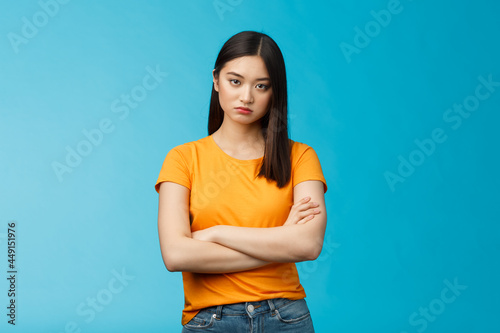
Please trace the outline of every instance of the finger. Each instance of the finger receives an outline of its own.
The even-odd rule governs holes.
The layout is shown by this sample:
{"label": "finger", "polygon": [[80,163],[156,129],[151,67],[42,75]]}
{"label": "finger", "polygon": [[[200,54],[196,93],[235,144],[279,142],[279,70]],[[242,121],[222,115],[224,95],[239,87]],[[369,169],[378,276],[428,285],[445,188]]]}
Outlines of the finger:
{"label": "finger", "polygon": [[313,207],[311,208],[305,208],[297,212],[296,214],[302,218],[312,214],[316,215],[317,214],[321,213],[321,210],[317,208]]}
{"label": "finger", "polygon": [[306,205],[310,208],[318,208],[319,206],[319,204],[315,202],[310,202]]}
{"label": "finger", "polygon": [[300,220],[297,224],[304,224],[308,222],[313,219],[315,215],[309,215]]}
{"label": "finger", "polygon": [[298,210],[301,211],[313,208],[315,208],[319,207],[319,204],[315,202],[308,202],[306,203],[302,203],[298,206],[297,207]]}
{"label": "finger", "polygon": [[309,196],[307,196],[303,198],[298,202],[301,203],[307,203],[310,199],[311,201],[311,197]]}
{"label": "finger", "polygon": [[291,209],[295,209],[299,207],[300,207],[308,202],[311,198],[308,196],[303,198],[299,201],[292,205]]}
{"label": "finger", "polygon": [[295,213],[293,220],[294,218],[295,223],[297,223],[301,221],[302,219],[306,218],[310,215],[315,215],[319,213],[320,212],[315,212],[314,209],[310,210],[298,211],[299,212]]}

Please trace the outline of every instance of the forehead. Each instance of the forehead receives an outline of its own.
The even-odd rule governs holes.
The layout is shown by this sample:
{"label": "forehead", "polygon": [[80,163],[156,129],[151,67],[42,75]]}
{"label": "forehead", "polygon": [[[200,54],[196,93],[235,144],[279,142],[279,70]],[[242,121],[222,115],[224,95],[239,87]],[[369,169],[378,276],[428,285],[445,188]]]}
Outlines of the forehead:
{"label": "forehead", "polygon": [[260,56],[243,56],[245,57],[240,57],[227,62],[221,71],[225,73],[230,72],[234,72],[248,78],[257,77],[268,76],[268,72],[265,64],[263,60]]}

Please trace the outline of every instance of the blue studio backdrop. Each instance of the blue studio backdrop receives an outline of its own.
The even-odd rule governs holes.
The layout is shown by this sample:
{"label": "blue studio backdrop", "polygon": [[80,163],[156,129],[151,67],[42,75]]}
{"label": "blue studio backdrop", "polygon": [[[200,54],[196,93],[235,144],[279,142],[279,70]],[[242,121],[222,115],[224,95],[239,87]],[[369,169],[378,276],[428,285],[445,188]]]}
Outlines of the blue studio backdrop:
{"label": "blue studio backdrop", "polygon": [[158,194],[153,189],[166,153],[174,146],[206,136],[213,67],[218,51],[230,36],[245,29],[268,33],[283,50],[288,73],[290,138],[312,146],[318,153],[329,188],[326,195],[328,224],[322,255],[315,261],[297,264],[317,332],[500,332],[499,194],[500,50],[498,41],[500,5],[495,1],[364,0],[360,1],[252,1],[248,0],[130,1],[21,0],[0,2],[0,332],[179,332],[183,297],[181,274],[168,272],[161,259],[157,229]]}

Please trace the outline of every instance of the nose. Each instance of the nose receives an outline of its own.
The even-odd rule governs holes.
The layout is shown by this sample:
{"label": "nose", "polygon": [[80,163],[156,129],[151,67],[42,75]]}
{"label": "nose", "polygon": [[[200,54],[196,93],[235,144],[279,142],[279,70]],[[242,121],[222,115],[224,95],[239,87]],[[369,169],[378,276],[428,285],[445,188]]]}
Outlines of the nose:
{"label": "nose", "polygon": [[240,101],[243,103],[248,104],[253,102],[253,96],[251,90],[253,88],[249,87],[246,87],[242,89],[240,97]]}

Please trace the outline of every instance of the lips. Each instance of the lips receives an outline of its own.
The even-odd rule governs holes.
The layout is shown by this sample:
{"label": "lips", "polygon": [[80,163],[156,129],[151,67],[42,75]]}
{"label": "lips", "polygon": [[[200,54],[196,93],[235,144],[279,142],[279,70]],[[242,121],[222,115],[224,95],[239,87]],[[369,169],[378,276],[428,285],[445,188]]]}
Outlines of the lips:
{"label": "lips", "polygon": [[248,108],[244,107],[238,107],[235,109],[249,112],[252,112],[252,110]]}

